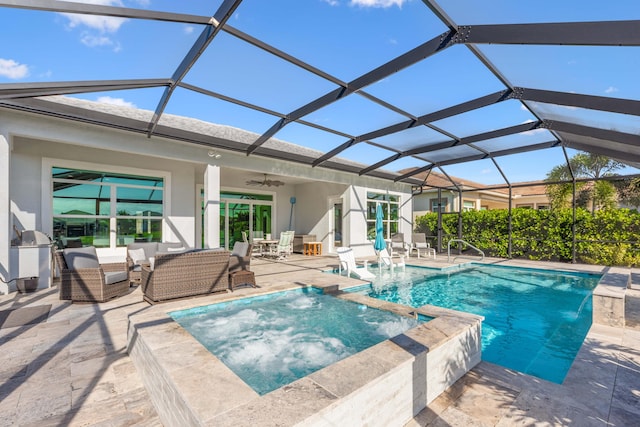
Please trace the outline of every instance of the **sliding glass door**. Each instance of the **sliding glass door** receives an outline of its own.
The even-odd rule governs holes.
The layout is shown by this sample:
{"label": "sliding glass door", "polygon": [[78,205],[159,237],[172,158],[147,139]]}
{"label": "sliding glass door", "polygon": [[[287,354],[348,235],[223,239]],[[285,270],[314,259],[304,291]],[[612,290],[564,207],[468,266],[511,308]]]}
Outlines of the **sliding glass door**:
{"label": "sliding glass door", "polygon": [[[251,240],[255,237],[265,237],[271,234],[273,218],[273,196],[261,194],[226,192],[221,192],[220,209],[220,248],[232,249],[235,242],[243,240],[243,232],[247,233],[247,238]],[[204,212],[204,191],[201,189],[201,200],[202,212]],[[202,241],[204,247],[204,232],[202,231]],[[204,230],[203,225],[200,229]]]}

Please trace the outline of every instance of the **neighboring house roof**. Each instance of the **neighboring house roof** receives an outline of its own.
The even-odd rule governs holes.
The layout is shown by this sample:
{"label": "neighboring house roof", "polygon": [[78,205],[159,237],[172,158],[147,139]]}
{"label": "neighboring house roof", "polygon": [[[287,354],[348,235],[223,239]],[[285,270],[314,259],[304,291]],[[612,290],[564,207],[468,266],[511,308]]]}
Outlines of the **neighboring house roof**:
{"label": "neighboring house roof", "polygon": [[[430,173],[425,172],[415,175],[424,182],[425,191],[430,187],[452,190],[456,189],[455,185],[466,191],[474,191],[498,193],[508,197],[509,189],[504,187],[508,184],[490,185],[486,185],[473,181],[449,175],[449,178],[443,174],[433,171]],[[546,184],[541,181],[530,181],[524,182],[512,183],[512,196],[541,196],[546,195]],[[404,170],[399,173],[405,173],[409,170]]]}

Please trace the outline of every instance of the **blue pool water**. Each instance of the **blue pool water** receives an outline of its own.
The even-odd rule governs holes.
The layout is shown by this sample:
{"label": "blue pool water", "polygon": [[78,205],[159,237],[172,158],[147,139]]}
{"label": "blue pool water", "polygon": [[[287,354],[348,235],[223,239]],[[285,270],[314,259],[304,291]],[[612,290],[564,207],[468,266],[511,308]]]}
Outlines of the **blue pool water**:
{"label": "blue pool water", "polygon": [[417,307],[429,304],[481,315],[485,317],[482,327],[482,359],[506,367],[558,383],[563,381],[590,327],[592,319],[592,292],[599,279],[599,275],[509,267],[475,265],[468,269],[449,273],[416,267],[407,267],[405,272],[385,273],[368,285],[350,290],[384,300]]}
{"label": "blue pool water", "polygon": [[316,289],[302,289],[238,300],[169,313],[172,318],[188,331],[201,343],[257,392],[262,395],[305,376],[313,372],[385,340],[400,334],[418,325],[420,321],[322,294]]}

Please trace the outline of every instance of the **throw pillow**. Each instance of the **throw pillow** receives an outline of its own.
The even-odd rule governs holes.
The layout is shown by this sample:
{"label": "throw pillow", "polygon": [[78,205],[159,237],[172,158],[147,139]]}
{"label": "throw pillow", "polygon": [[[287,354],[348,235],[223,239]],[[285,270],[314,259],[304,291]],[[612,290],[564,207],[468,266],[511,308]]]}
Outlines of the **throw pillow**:
{"label": "throw pillow", "polygon": [[143,248],[140,248],[136,249],[129,249],[128,252],[129,256],[133,261],[134,264],[139,264],[142,262],[146,261],[146,257],[145,252]]}

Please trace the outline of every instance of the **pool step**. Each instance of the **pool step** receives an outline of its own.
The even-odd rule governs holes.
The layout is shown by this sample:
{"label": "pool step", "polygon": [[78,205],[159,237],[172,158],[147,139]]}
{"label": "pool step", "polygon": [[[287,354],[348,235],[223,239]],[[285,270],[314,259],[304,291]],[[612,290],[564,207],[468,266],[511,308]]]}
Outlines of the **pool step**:
{"label": "pool step", "polygon": [[629,286],[631,288],[629,289],[640,290],[640,269],[631,269],[631,282]]}

